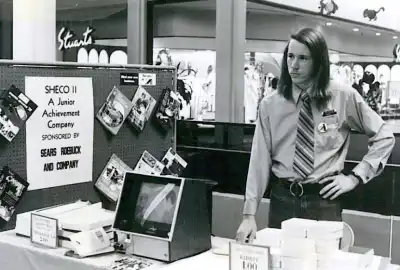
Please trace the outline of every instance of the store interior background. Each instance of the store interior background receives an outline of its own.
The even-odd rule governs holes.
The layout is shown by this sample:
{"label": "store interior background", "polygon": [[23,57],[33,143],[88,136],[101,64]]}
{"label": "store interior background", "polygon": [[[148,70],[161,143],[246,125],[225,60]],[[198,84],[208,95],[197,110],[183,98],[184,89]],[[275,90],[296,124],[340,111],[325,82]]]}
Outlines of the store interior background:
{"label": "store interior background", "polygon": [[[264,95],[271,90],[271,79],[278,76],[282,53],[290,32],[304,26],[319,27],[325,34],[331,51],[332,67],[332,76],[337,77],[351,84],[354,79],[359,80],[364,70],[370,71],[380,78],[385,100],[390,100],[392,107],[398,107],[400,95],[393,88],[389,90],[389,82],[400,81],[400,66],[392,67],[394,46],[397,42],[397,34],[389,29],[383,29],[370,25],[353,23],[309,14],[295,10],[284,9],[248,1],[247,6],[246,39],[244,77],[244,122],[248,123],[253,122],[256,116],[257,105]],[[178,68],[178,74],[187,91],[191,92],[191,99],[187,98],[180,115],[183,119],[205,120],[215,120],[215,78],[216,46],[215,42],[216,32],[216,0],[206,1],[156,1],[152,12],[152,38],[151,45],[152,55],[148,57],[147,62],[155,64],[161,59],[163,64],[172,65]],[[87,0],[61,1],[57,0],[57,34],[63,26],[79,34],[83,33],[88,25],[94,29],[95,45],[78,50],[58,51],[56,60],[88,63],[111,63],[124,64],[128,63],[127,50],[127,0],[106,1],[102,0],[91,1]],[[12,36],[12,11],[12,1],[1,0],[0,58],[12,59],[12,47],[8,41]],[[372,63],[368,67],[356,64],[358,63]],[[379,15],[387,20],[385,13]]]}
{"label": "store interior background", "polygon": [[[247,143],[241,140],[245,148],[229,149],[211,144],[201,149],[205,154],[195,163],[200,164],[203,159],[203,167],[197,167],[195,172],[207,167],[205,160],[215,161],[213,177],[220,177],[229,181],[227,189],[232,189],[237,182],[239,192],[219,193],[214,194],[213,225],[214,234],[226,237],[233,237],[241,219],[243,185],[246,171],[252,134],[252,125],[241,125],[253,122],[256,116],[257,105],[264,93],[270,91],[269,79],[279,75],[282,53],[290,33],[301,27],[319,27],[325,34],[331,54],[332,76],[350,84],[359,79],[365,69],[375,74],[381,84],[388,110],[384,111],[390,123],[396,128],[400,97],[400,66],[394,62],[393,48],[399,41],[400,33],[396,30],[384,28],[365,23],[359,23],[321,16],[294,9],[284,9],[263,4],[259,1],[247,1],[246,40],[243,71],[244,83],[244,119],[227,128],[249,134]],[[214,121],[216,108],[215,93],[219,90],[215,88],[216,68],[216,0],[203,1],[154,1],[154,10],[149,14],[151,21],[149,31],[147,63],[156,65],[161,60],[162,64],[172,65],[178,68],[178,77],[185,89],[191,93],[191,98],[181,96],[184,104],[181,113],[181,118],[202,121]],[[128,0],[57,0],[57,34],[63,26],[73,30],[79,37],[90,25],[94,30],[95,44],[84,48],[61,51],[57,51],[57,60],[69,62],[127,64]],[[395,262],[400,263],[400,235],[399,186],[395,179],[400,173],[397,169],[400,163],[398,144],[390,161],[391,165],[382,176],[372,182],[351,198],[355,206],[351,208],[362,212],[350,210],[345,213],[346,221],[350,223],[357,235],[356,244],[362,246],[373,246],[378,255],[395,257]],[[12,59],[12,0],[0,0],[0,59]],[[360,135],[354,135],[346,166],[350,168],[360,160],[367,149],[367,139]],[[263,200],[257,218],[260,229],[267,224],[268,200]],[[191,155],[197,146],[183,141],[177,150],[184,154]],[[389,9],[379,15],[379,20],[398,20]]]}

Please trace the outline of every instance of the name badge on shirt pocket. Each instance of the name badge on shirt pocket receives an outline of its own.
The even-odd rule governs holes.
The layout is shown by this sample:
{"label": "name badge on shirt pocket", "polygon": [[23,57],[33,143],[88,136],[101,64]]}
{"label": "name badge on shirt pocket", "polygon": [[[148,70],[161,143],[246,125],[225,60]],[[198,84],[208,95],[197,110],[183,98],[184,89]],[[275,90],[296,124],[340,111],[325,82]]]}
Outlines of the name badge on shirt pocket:
{"label": "name badge on shirt pocket", "polygon": [[333,110],[324,111],[322,115],[322,117],[328,117],[333,115],[337,115],[337,114],[336,110],[332,109]]}
{"label": "name badge on shirt pocket", "polygon": [[337,113],[330,115],[321,117],[320,121],[317,125],[317,135],[316,133],[317,148],[324,150],[332,149],[338,147],[341,143],[341,139],[339,128],[339,118]]}
{"label": "name badge on shirt pocket", "polygon": [[339,125],[339,120],[337,114],[337,113],[326,116],[323,116],[320,123],[318,124],[317,128],[320,133],[325,133],[330,131],[334,131],[338,129]]}

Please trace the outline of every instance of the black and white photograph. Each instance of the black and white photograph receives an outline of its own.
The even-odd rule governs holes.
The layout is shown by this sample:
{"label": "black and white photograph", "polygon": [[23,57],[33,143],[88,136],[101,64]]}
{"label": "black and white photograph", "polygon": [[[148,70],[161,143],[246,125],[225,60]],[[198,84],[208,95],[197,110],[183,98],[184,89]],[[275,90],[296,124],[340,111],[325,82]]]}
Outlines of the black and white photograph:
{"label": "black and white photograph", "polygon": [[122,125],[132,109],[133,105],[131,101],[115,86],[114,86],[112,90],[108,96],[105,102],[97,114],[97,119],[114,135],[116,135],[120,129]]}
{"label": "black and white photograph", "polygon": [[152,183],[143,183],[140,191],[136,208],[135,215],[135,219],[142,227],[148,221],[158,223],[171,225],[172,224],[179,192],[179,186],[171,183],[164,185]]}
{"label": "black and white photograph", "polygon": [[134,170],[135,172],[144,174],[157,175],[161,175],[163,171],[165,166],[158,160],[147,151],[144,151],[137,164]]}
{"label": "black and white photograph", "polygon": [[132,101],[133,107],[127,119],[137,130],[142,131],[145,125],[149,119],[153,111],[156,104],[156,100],[142,87],[139,87],[136,92],[134,96]]}
{"label": "black and white photograph", "polygon": [[102,173],[95,183],[95,187],[101,192],[108,198],[114,202],[118,201],[122,187],[125,173],[128,171],[132,171],[132,169],[120,159],[117,155],[113,154],[107,164]]}
{"label": "black and white photograph", "polygon": [[169,148],[169,149],[166,153],[161,161],[165,166],[163,173],[163,174],[167,175],[180,176],[187,165],[187,162],[178,154],[171,148]]}
{"label": "black and white photograph", "polygon": [[6,139],[11,142],[13,140],[25,123],[34,112],[38,106],[19,89],[13,85],[8,89],[4,93],[1,101],[0,110],[0,134]]}
{"label": "black and white photograph", "polygon": [[29,183],[7,166],[2,169],[0,176],[0,221],[1,219],[7,223],[11,218],[18,204],[28,188]]}
{"label": "black and white photograph", "polygon": [[177,94],[172,90],[168,88],[167,88],[165,89],[164,89],[163,93],[159,102],[158,108],[155,115],[156,119],[161,126],[166,129],[171,129],[174,121],[179,115],[180,106],[181,104]]}
{"label": "black and white photograph", "polygon": [[114,262],[109,269],[118,270],[140,270],[151,267],[154,263],[144,258],[137,258],[126,257],[119,259],[114,261]]}

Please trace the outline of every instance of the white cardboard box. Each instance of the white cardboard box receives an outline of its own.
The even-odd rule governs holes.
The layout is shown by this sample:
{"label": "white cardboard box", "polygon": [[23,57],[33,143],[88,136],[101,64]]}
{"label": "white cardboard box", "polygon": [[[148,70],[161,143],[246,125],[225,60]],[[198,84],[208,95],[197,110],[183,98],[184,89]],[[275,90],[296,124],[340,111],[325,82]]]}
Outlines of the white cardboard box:
{"label": "white cardboard box", "polygon": [[63,229],[77,231],[85,231],[101,227],[110,227],[114,220],[115,213],[111,211],[102,208],[102,203],[89,204],[86,202],[79,201],[74,203],[37,210],[20,214],[17,215],[16,227],[15,229],[16,233],[25,236],[30,236],[30,227],[31,213],[35,213],[58,219],[59,229]]}
{"label": "white cardboard box", "polygon": [[282,230],[278,229],[270,228],[265,228],[265,229],[258,231],[256,235],[256,239],[254,240],[254,244],[256,245],[267,246],[273,248],[280,248],[283,236],[282,234]]}
{"label": "white cardboard box", "polygon": [[317,239],[326,240],[335,240],[339,239],[343,237],[343,230],[340,230],[328,232],[324,232],[317,229],[317,230],[312,229],[314,228],[310,228],[307,232],[307,238]]}
{"label": "white cardboard box", "polygon": [[309,255],[307,254],[312,254],[316,253],[316,247],[315,240],[311,239],[303,238],[291,238],[284,236],[282,240],[281,248],[281,252],[282,256],[299,257],[304,257]]}
{"label": "white cardboard box", "polygon": [[293,218],[282,222],[281,226],[282,228],[283,234],[286,236],[293,236],[297,237],[304,238],[307,236],[307,231],[318,222],[314,220],[303,219],[297,218]]}
{"label": "white cardboard box", "polygon": [[280,268],[287,270],[303,270],[301,269],[308,270],[316,270],[317,268],[317,254],[313,253],[315,254],[308,254],[306,257],[302,258],[298,258],[287,256],[282,256],[282,267]]}

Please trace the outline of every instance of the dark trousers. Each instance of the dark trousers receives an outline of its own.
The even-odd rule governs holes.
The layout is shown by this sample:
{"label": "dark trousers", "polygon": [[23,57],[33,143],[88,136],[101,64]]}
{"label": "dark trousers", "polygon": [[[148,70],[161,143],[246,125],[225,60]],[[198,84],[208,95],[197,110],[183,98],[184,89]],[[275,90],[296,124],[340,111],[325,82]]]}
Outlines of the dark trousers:
{"label": "dark trousers", "polygon": [[340,199],[330,200],[323,199],[319,194],[305,194],[300,197],[296,197],[291,194],[289,189],[281,185],[275,181],[271,183],[269,218],[269,227],[281,229],[281,222],[291,218],[299,218],[330,221],[342,221],[342,207],[341,209]]}

